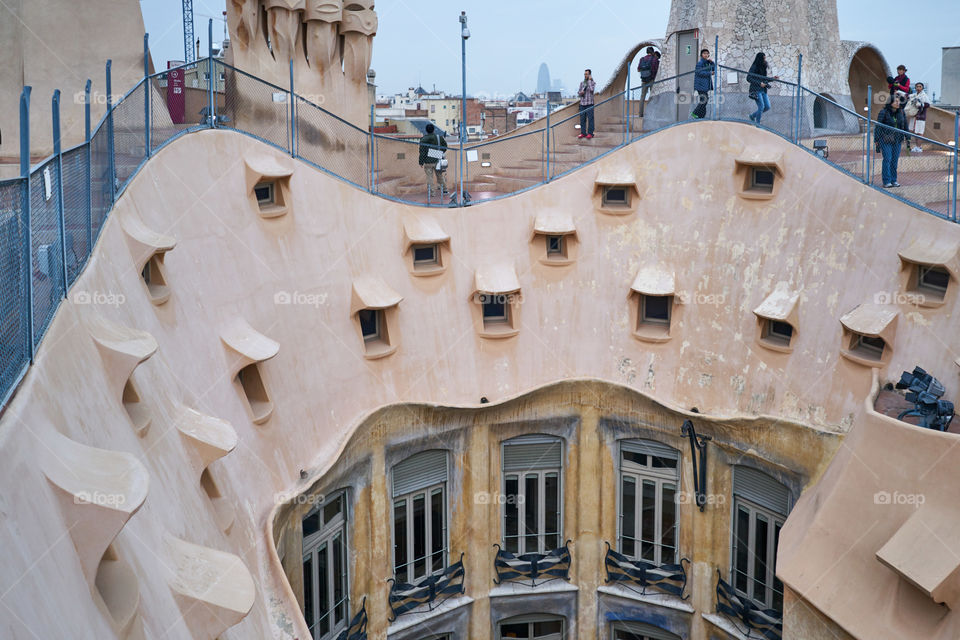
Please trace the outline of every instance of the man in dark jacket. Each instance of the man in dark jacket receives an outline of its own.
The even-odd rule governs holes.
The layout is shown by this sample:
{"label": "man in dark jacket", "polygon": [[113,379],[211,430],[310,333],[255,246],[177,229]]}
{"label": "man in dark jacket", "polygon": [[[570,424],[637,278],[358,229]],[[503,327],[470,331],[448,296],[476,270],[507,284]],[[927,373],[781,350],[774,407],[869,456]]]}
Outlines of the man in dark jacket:
{"label": "man in dark jacket", "polygon": [[874,138],[877,149],[882,155],[882,178],[884,188],[900,187],[897,178],[898,161],[907,126],[905,117],[901,109],[899,100],[894,99],[887,103],[878,115]]}
{"label": "man in dark jacket", "polygon": [[702,49],[700,53],[700,58],[696,64],[694,76],[694,89],[696,93],[696,101],[697,105],[690,115],[695,119],[701,119],[705,117],[709,91],[713,90],[714,63],[710,58],[710,53],[708,49]]}
{"label": "man in dark jacket", "polygon": [[642,83],[639,110],[639,117],[644,117],[644,109],[646,97],[656,78],[659,67],[659,57],[657,56],[653,47],[647,47],[645,56],[640,59],[638,66],[638,70],[640,74]]}
{"label": "man in dark jacket", "polygon": [[434,125],[430,123],[425,126],[426,134],[419,140],[419,165],[423,167],[426,175],[428,191],[428,197],[432,196],[432,184],[435,179],[439,193],[439,197],[443,196],[446,190],[444,181],[445,171],[438,168],[438,162],[443,157],[443,153],[447,150],[447,143],[444,137],[436,134]]}

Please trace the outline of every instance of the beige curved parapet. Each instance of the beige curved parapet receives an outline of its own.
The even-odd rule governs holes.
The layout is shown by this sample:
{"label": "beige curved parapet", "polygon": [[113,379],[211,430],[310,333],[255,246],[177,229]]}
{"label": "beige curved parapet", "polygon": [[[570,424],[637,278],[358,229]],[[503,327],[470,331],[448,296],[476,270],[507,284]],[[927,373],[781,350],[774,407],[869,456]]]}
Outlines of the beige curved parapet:
{"label": "beige curved parapet", "polygon": [[194,544],[167,534],[166,547],[170,561],[168,582],[193,638],[212,640],[239,622],[251,611],[256,595],[256,589],[252,576],[240,558],[233,554]]}
{"label": "beige curved parapet", "polygon": [[195,470],[198,479],[210,463],[226,455],[236,447],[238,440],[237,433],[229,422],[201,413],[189,408],[184,407],[177,425],[178,430],[190,446],[196,457]]}
{"label": "beige curved parapet", "polygon": [[45,440],[46,456],[42,463],[43,474],[58,491],[58,497],[85,576],[90,586],[94,585],[102,557],[125,524],[144,502],[148,491],[149,475],[145,467],[132,454],[95,448],[78,443],[54,430]]}
{"label": "beige curved parapet", "polygon": [[221,335],[221,339],[225,345],[244,358],[246,365],[267,360],[277,355],[279,348],[279,343],[256,331],[246,320],[236,319],[223,328]]}

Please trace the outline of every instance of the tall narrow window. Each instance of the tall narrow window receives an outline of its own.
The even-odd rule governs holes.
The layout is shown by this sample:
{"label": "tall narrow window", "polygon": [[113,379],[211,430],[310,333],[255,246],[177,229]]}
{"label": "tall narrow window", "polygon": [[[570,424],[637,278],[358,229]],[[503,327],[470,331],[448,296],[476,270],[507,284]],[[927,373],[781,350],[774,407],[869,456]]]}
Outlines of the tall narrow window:
{"label": "tall narrow window", "polygon": [[733,586],[739,594],[749,599],[762,608],[783,610],[783,585],[775,575],[778,541],[780,532],[789,510],[789,492],[787,488],[772,478],[752,468],[737,466],[734,470],[734,511]]}
{"label": "tall narrow window", "polygon": [[498,639],[521,638],[532,640],[561,640],[564,636],[564,619],[559,617],[535,614],[516,617],[501,621],[498,625]]}
{"label": "tall narrow window", "polygon": [[534,435],[515,438],[503,443],[503,541],[504,549],[516,554],[531,553],[545,553],[562,546],[561,488],[563,444],[557,437]]}
{"label": "tall narrow window", "polygon": [[314,508],[302,519],[303,548],[304,616],[313,640],[326,640],[334,637],[346,627],[348,615],[348,603],[346,531],[346,495],[342,492]]}
{"label": "tall narrow window", "polygon": [[619,544],[620,552],[630,557],[659,565],[676,563],[677,558],[677,527],[676,494],[679,483],[679,452],[663,444],[647,440],[625,440],[620,443],[620,531]]}
{"label": "tall narrow window", "polygon": [[447,453],[441,450],[429,450],[412,456],[393,467],[393,510],[394,572],[397,582],[412,583],[446,568],[447,550],[446,499],[447,467]]}

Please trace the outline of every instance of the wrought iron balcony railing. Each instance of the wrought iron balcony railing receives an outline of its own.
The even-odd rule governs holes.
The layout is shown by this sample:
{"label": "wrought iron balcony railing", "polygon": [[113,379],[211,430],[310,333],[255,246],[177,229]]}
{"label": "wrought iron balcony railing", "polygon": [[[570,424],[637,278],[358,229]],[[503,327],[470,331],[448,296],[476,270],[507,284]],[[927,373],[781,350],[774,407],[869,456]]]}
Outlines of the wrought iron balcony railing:
{"label": "wrought iron balcony railing", "polygon": [[571,559],[568,540],[563,547],[544,553],[531,553],[516,555],[500,548],[500,544],[495,544],[497,551],[495,561],[495,568],[497,576],[494,580],[495,584],[500,584],[505,581],[514,581],[528,584],[535,587],[546,582],[558,579],[569,580],[569,574]]}
{"label": "wrought iron balcony railing", "polygon": [[749,638],[762,638],[768,640],[782,640],[783,627],[782,620],[782,612],[775,609],[762,609],[746,598],[738,594],[732,586],[723,580],[718,569],[717,598],[717,612],[726,615]]}
{"label": "wrought iron balcony railing", "polygon": [[679,563],[657,565],[653,563],[634,559],[613,550],[608,541],[605,560],[606,582],[613,582],[644,595],[650,590],[684,599],[690,598],[683,595],[687,581],[687,572],[684,562],[689,563],[688,559],[682,557]]}
{"label": "wrought iron balcony railing", "polygon": [[449,598],[464,593],[464,580],[465,572],[462,552],[459,561],[449,566],[440,573],[431,575],[414,584],[402,582],[391,579],[391,587],[389,597],[389,605],[391,610],[390,621],[396,620],[398,616],[408,613],[422,605],[426,605],[426,610],[433,610]]}
{"label": "wrought iron balcony railing", "polygon": [[349,623],[346,629],[343,630],[337,638],[337,640],[367,640],[367,635],[366,631],[367,623],[367,613],[365,607],[365,596],[360,610]]}

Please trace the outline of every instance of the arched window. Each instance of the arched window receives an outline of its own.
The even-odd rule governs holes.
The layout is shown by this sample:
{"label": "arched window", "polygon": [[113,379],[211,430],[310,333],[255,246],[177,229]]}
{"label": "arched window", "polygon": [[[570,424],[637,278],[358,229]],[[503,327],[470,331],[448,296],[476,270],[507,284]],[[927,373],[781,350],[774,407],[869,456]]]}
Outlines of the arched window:
{"label": "arched window", "polygon": [[446,568],[447,551],[447,452],[443,450],[427,450],[411,456],[394,466],[392,470],[394,567],[395,578],[399,582],[411,583]]}
{"label": "arched window", "polygon": [[739,594],[751,600],[760,607],[782,610],[783,602],[783,585],[775,575],[778,541],[779,535],[790,508],[790,493],[788,488],[773,478],[753,468],[736,465],[733,470],[734,517],[733,572],[733,586]]}

